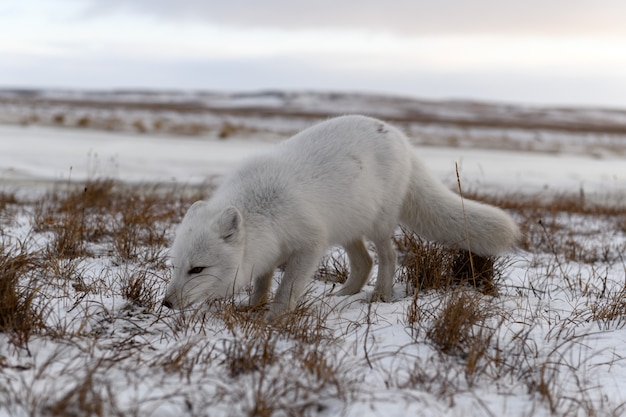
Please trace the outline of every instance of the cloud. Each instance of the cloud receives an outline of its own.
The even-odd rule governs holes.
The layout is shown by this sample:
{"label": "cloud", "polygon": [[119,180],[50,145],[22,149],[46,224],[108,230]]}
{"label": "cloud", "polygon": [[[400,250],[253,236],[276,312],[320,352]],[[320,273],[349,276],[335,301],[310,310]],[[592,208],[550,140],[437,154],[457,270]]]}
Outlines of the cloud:
{"label": "cloud", "polygon": [[292,29],[330,29],[378,31],[403,35],[446,34],[469,34],[494,33],[537,35],[626,34],[623,18],[626,14],[626,2],[619,0],[607,0],[599,2],[591,2],[587,0],[528,0],[516,2],[506,2],[495,0],[391,0],[387,2],[376,0],[318,0],[314,2],[302,2],[290,0],[231,0],[227,1],[203,0],[92,0],[86,12],[93,16],[108,12],[129,12],[153,17],[170,22],[178,20],[205,22],[215,25],[241,27]]}
{"label": "cloud", "polygon": [[385,3],[363,0],[300,2],[277,0],[253,1],[176,0],[24,0],[8,6],[0,1],[0,83],[5,86],[58,86],[92,88],[134,87],[243,90],[261,88],[367,90],[431,97],[467,97],[535,102],[624,104],[626,64],[626,27],[620,20],[626,13],[626,2],[575,0],[496,2],[484,0],[392,1]]}

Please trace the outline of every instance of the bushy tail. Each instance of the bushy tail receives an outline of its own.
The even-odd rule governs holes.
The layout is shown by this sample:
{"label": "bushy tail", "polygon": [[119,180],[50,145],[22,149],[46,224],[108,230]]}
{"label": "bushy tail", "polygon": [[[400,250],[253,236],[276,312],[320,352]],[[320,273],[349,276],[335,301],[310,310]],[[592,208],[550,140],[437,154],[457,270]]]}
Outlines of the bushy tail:
{"label": "bushy tail", "polygon": [[469,250],[473,253],[484,256],[496,255],[511,249],[517,244],[520,234],[518,227],[510,216],[499,208],[467,199],[463,200],[427,171],[417,157],[413,161],[413,168],[409,188],[405,197],[401,217],[402,224],[426,239],[437,241],[447,246]]}

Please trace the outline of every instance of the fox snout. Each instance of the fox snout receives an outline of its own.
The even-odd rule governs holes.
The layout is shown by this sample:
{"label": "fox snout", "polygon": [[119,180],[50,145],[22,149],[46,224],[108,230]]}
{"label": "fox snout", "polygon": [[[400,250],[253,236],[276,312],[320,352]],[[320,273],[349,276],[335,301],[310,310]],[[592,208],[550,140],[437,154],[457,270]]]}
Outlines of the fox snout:
{"label": "fox snout", "polygon": [[197,299],[198,294],[185,294],[178,290],[170,288],[165,294],[161,304],[164,307],[175,310],[183,310],[187,308],[197,302],[203,300],[198,298]]}
{"label": "fox snout", "polygon": [[180,309],[184,308],[186,304],[179,294],[172,292],[168,291],[165,295],[162,302],[162,306],[171,309]]}

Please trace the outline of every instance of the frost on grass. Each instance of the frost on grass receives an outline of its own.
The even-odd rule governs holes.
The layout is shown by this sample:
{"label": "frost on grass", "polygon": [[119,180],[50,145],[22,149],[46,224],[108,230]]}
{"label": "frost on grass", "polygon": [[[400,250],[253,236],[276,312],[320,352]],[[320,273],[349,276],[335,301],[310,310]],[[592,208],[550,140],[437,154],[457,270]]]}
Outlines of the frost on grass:
{"label": "frost on grass", "polygon": [[394,239],[400,258],[392,303],[367,303],[371,287],[352,297],[328,297],[350,273],[344,252],[331,249],[298,309],[280,324],[269,325],[262,319],[264,311],[246,309],[247,293],[179,313],[161,309],[160,302],[169,274],[167,251],[176,225],[190,203],[204,195],[188,189],[129,188],[110,181],[94,181],[82,186],[66,186],[22,200],[12,195],[0,194],[0,298],[0,416],[46,415],[259,416],[477,415],[538,416],[622,415],[626,399],[619,389],[626,381],[626,349],[622,343],[626,313],[625,294],[626,217],[621,209],[516,200],[514,196],[501,196],[495,202],[513,212],[525,233],[521,249],[505,258],[483,259],[452,251],[400,231]]}

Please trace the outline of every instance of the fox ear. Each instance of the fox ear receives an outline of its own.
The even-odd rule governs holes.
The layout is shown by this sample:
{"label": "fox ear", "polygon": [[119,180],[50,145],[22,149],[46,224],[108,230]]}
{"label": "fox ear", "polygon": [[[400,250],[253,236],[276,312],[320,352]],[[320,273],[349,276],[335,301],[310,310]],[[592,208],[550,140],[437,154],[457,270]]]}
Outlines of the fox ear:
{"label": "fox ear", "polygon": [[225,242],[236,242],[243,236],[243,220],[241,214],[237,208],[231,206],[223,210],[219,215],[216,224],[219,235]]}

